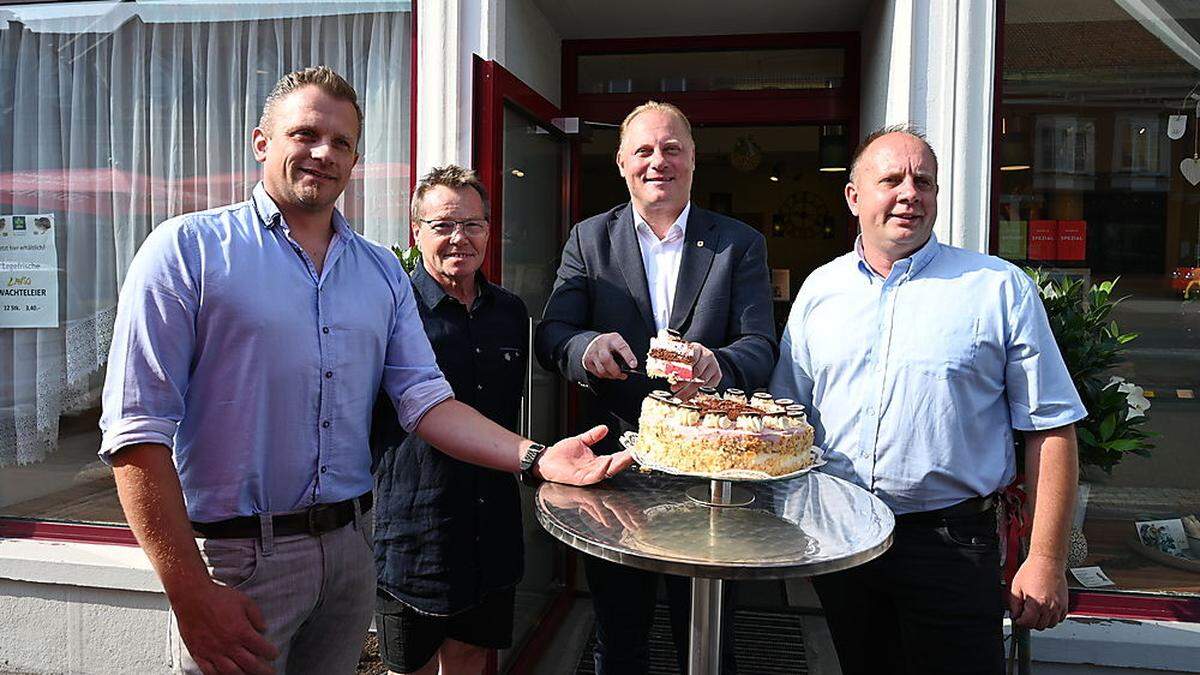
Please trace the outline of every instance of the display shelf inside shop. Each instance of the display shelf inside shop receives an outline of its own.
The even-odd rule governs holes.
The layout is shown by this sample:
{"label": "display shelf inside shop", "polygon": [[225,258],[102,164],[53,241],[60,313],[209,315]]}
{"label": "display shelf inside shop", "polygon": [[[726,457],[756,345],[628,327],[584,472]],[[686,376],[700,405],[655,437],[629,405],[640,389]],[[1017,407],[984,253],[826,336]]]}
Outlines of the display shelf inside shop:
{"label": "display shelf inside shop", "polygon": [[[1085,521],[1083,530],[1087,540],[1089,555],[1079,567],[1098,566],[1117,585],[1087,590],[1106,591],[1123,591],[1194,596],[1200,599],[1200,573],[1185,570],[1161,564],[1138,553],[1130,547],[1129,542],[1135,538],[1134,522],[1126,518],[1113,519],[1090,517]],[[1073,576],[1067,575],[1072,589],[1084,589]]]}

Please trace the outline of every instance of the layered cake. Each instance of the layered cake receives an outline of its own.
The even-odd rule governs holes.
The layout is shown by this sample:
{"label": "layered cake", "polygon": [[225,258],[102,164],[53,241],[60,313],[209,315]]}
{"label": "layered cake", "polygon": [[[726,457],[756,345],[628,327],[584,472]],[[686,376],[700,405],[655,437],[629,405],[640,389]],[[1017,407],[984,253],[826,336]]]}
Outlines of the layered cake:
{"label": "layered cake", "polygon": [[655,391],[644,400],[641,410],[636,450],[647,463],[690,473],[713,474],[730,471],[751,471],[774,475],[788,474],[808,467],[813,461],[813,428],[808,424],[803,407],[788,399],[776,399],[763,392],[748,397],[741,390],[731,389],[721,395],[710,389],[702,389],[700,394],[685,402],[664,391]]}
{"label": "layered cake", "polygon": [[680,380],[693,380],[693,367],[695,363],[695,354],[691,343],[682,340],[680,334],[669,329],[662,329],[656,337],[652,337],[645,365],[647,375],[651,377],[662,377],[673,383]]}

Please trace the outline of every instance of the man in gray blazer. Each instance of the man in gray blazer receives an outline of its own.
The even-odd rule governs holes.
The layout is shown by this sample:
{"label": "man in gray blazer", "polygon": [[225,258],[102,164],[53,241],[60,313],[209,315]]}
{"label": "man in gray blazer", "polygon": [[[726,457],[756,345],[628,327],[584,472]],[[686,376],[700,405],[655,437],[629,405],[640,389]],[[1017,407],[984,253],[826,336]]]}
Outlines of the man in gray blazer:
{"label": "man in gray blazer", "polygon": [[[672,329],[694,344],[696,381],[671,386],[678,397],[688,399],[702,386],[750,391],[767,386],[777,353],[764,237],[745,224],[691,204],[690,197],[696,150],[689,123],[678,107],[650,101],[632,111],[622,123],[616,163],[629,188],[630,201],[575,225],[564,248],[555,284],[536,333],[535,350],[539,362],[592,393],[584,398],[585,415],[609,426],[609,435],[596,451],[617,451],[616,439],[627,430],[635,429],[642,399],[665,382],[626,372],[643,364],[651,336],[663,329]],[[647,638],[652,619],[658,576],[585,556],[585,567],[597,618],[596,669],[600,675],[645,672],[648,666]],[[689,590],[685,578],[667,577],[676,648],[682,671],[686,671]],[[728,640],[722,671],[732,672],[732,641]]]}

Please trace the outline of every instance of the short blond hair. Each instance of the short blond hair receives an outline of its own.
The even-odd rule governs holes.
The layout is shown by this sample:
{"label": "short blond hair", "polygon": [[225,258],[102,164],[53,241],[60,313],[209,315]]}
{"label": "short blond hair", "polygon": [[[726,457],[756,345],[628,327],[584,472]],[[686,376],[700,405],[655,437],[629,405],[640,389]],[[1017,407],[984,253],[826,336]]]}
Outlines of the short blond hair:
{"label": "short blond hair", "polygon": [[334,99],[346,101],[353,105],[358,123],[357,140],[361,140],[364,118],[355,89],[347,81],[334,71],[326,66],[315,66],[288,73],[278,80],[265,100],[258,126],[270,132],[274,110],[278,103],[294,92],[308,86],[314,86]]}
{"label": "short blond hair", "polygon": [[620,125],[619,131],[618,154],[623,144],[627,128],[636,117],[646,112],[658,112],[672,115],[682,123],[689,139],[695,145],[692,129],[690,122],[681,110],[676,106],[669,103],[650,100],[633,109],[624,119]]}
{"label": "short blond hair", "polygon": [[425,197],[435,187],[442,186],[455,190],[470,188],[475,190],[481,199],[485,220],[490,216],[490,203],[487,191],[475,171],[453,164],[440,167],[434,167],[416,184],[411,201],[411,221],[414,223],[421,219],[421,211]]}

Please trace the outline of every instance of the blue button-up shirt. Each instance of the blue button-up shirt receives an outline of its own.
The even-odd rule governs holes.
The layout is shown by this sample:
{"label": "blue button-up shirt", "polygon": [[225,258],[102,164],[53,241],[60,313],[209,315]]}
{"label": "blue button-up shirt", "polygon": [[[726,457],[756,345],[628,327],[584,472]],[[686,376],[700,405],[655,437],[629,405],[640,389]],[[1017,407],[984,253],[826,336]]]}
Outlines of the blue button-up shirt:
{"label": "blue button-up shirt", "polygon": [[101,458],[107,461],[125,445],[153,442],[171,447],[191,520],[205,522],[267,512],[285,512],[355,497],[372,489],[368,436],[373,404],[381,385],[390,396],[406,429],[412,430],[426,411],[452,395],[423,331],[408,278],[391,252],[358,236],[338,211],[333,216],[334,233],[321,274],[291,235],[287,224],[260,182],[247,202],[167,220],[152,232],[134,258],[121,291],[103,398]]}
{"label": "blue button-up shirt", "polygon": [[771,391],[808,406],[818,445],[824,449],[828,463],[823,470],[871,490],[898,514],[933,510],[1004,488],[1015,476],[1013,430],[1042,430],[1065,426],[1087,415],[1064,364],[1034,284],[1019,268],[997,258],[943,245],[932,236],[929,242],[908,258],[896,262],[885,279],[874,272],[862,257],[861,246],[821,267],[806,279],[795,300],[781,344],[781,358],[773,374]]}

